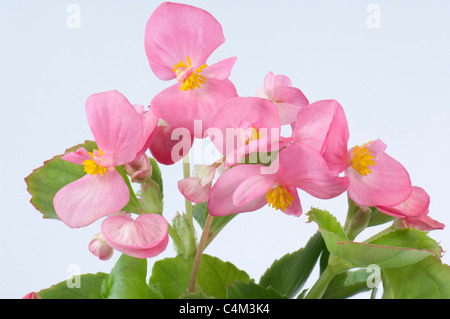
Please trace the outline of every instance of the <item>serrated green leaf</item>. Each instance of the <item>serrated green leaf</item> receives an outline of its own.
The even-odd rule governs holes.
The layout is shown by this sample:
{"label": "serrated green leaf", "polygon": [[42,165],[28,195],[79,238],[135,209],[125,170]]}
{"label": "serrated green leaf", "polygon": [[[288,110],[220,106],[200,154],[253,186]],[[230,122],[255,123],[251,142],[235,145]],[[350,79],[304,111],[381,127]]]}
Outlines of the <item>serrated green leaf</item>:
{"label": "serrated green leaf", "polygon": [[147,266],[147,259],[141,259],[122,254],[109,275],[105,280],[103,290],[104,297],[107,299],[145,299],[149,298],[149,288],[146,282]]}
{"label": "serrated green leaf", "polygon": [[382,269],[383,287],[383,298],[402,299],[450,299],[450,266],[443,263],[440,259],[433,256],[430,256],[414,264],[403,267],[391,268]]}
{"label": "serrated green leaf", "polygon": [[180,296],[187,293],[192,268],[193,258],[187,259],[181,256],[177,256],[156,261],[153,266],[149,283],[158,289],[166,299],[176,299]]}
{"label": "serrated green leaf", "polygon": [[39,297],[43,299],[103,299],[102,290],[102,286],[104,279],[109,275],[105,273],[100,272],[95,274],[84,274],[72,279],[65,280],[57,284],[38,292]]}
{"label": "serrated green leaf", "polygon": [[330,253],[343,259],[350,263],[352,267],[364,267],[372,264],[376,264],[381,267],[401,267],[415,263],[431,255],[438,256],[440,253],[440,246],[424,232],[412,229],[398,229],[387,234],[369,243],[364,243],[349,241],[344,232],[341,225],[337,221],[329,212],[317,209],[313,209],[308,213],[309,217],[309,221],[314,221],[319,225],[319,229],[325,241],[327,248]]}
{"label": "serrated green leaf", "polygon": [[[34,170],[25,180],[28,192],[32,195],[31,202],[36,208],[36,209],[42,213],[44,218],[58,219],[53,204],[53,199],[56,193],[64,186],[82,177],[86,174],[82,165],[78,165],[61,159],[62,155],[58,155],[45,162],[44,165]],[[91,152],[96,148],[96,143],[92,141],[85,141],[85,143],[74,146],[66,150],[65,154],[74,151],[79,148],[82,147]]]}
{"label": "serrated green leaf", "polygon": [[259,284],[264,287],[271,287],[280,293],[290,298],[293,298],[303,286],[311,273],[325,245],[320,232],[316,232],[307,243],[304,248],[302,248],[292,253],[288,253],[271,265],[261,277]]}
{"label": "serrated green leaf", "polygon": [[227,287],[227,295],[228,299],[288,299],[288,297],[281,294],[277,291],[271,287],[264,287],[255,283],[249,282],[235,282]]}
{"label": "serrated green leaf", "polygon": [[[72,147],[66,150],[65,153],[54,157],[46,162],[40,167],[34,170],[25,180],[28,192],[32,195],[31,202],[38,211],[42,213],[44,218],[59,219],[54,209],[53,202],[53,198],[58,191],[65,186],[81,178],[86,174],[82,165],[75,164],[61,159],[62,155],[75,151],[79,148],[84,148],[91,152],[98,147],[94,141],[86,141],[83,143]],[[126,174],[122,167],[116,168],[124,179],[130,191],[130,202],[122,209],[131,212],[137,212],[140,208],[139,204]]]}
{"label": "serrated green leaf", "polygon": [[234,281],[249,282],[250,278],[246,272],[239,269],[230,262],[225,262],[216,257],[205,254],[203,254],[200,263],[196,284],[201,290],[203,292],[209,296],[213,296],[217,298],[226,298],[226,287]]}

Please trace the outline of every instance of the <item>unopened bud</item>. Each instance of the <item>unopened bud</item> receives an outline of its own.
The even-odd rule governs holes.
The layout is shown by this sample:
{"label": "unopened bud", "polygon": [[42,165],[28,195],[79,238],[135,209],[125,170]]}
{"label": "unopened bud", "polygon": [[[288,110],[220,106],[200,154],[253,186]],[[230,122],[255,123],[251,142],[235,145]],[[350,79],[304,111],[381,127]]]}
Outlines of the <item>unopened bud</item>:
{"label": "unopened bud", "polygon": [[111,258],[114,252],[114,249],[109,246],[103,238],[102,233],[97,233],[99,234],[94,235],[93,240],[90,242],[89,247],[89,251],[96,256],[101,260],[107,260]]}
{"label": "unopened bud", "polygon": [[145,154],[131,162],[124,165],[123,166],[127,174],[131,176],[131,181],[134,182],[142,183],[146,181],[152,174],[152,167],[150,163],[149,159]]}

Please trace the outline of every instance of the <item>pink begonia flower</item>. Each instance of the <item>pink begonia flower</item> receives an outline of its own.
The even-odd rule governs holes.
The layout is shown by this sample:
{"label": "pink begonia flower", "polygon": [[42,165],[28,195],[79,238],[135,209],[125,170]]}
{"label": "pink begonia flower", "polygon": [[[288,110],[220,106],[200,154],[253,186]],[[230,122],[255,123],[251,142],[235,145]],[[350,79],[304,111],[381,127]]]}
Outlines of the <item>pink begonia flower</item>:
{"label": "pink begonia flower", "polygon": [[226,156],[224,165],[228,166],[240,162],[245,155],[259,151],[263,152],[267,152],[279,149],[286,144],[283,138],[280,136],[281,128],[277,107],[272,102],[265,99],[254,97],[236,97],[225,102],[212,119],[206,132],[220,153]]}
{"label": "pink begonia flower", "polygon": [[[169,80],[176,79],[177,83],[164,90],[154,97],[151,102],[154,113],[173,127],[185,127],[198,138],[203,138],[203,133],[212,116],[224,102],[237,95],[235,87],[228,79],[236,59],[234,56],[211,65],[206,64],[208,57],[225,41],[221,25],[211,14],[203,10],[189,5],[165,2],[161,4],[153,13],[148,21],[145,32],[145,48],[151,69],[160,80]],[[194,129],[194,120],[201,120],[205,125],[200,132]]]}
{"label": "pink begonia flower", "polygon": [[196,203],[200,203],[204,202],[208,200],[211,189],[213,179],[214,179],[216,168],[214,165],[195,165],[193,169],[193,176],[180,180],[177,184],[179,190],[184,197],[190,201]]}
{"label": "pink begonia flower", "polygon": [[129,202],[129,190],[124,180],[115,168],[134,160],[140,149],[144,126],[142,117],[123,95],[115,90],[91,95],[86,102],[86,113],[89,126],[99,149],[91,153],[81,147],[75,152],[71,152],[63,156],[62,159],[76,164],[83,165],[86,175],[79,179],[65,186],[57,192],[53,200],[55,210],[58,217],[68,226],[74,228],[87,226],[100,218],[120,211]]}
{"label": "pink begonia flower", "polygon": [[428,231],[436,229],[443,229],[445,225],[433,219],[428,216],[429,210],[430,198],[424,189],[413,185],[412,192],[409,198],[398,204],[390,207],[384,206],[377,206],[376,208],[383,213],[400,219],[402,226],[415,228],[424,231]]}
{"label": "pink begonia flower", "polygon": [[168,225],[166,219],[162,216],[158,214],[144,214],[139,216],[134,220],[128,213],[116,215],[108,217],[102,222],[101,227],[104,240],[114,249],[130,256],[143,259],[153,257],[159,254],[165,250],[168,244],[169,239],[168,234]]}
{"label": "pink begonia flower", "polygon": [[293,87],[290,79],[284,75],[275,75],[271,72],[269,72],[264,79],[264,85],[255,92],[257,97],[265,98],[270,100],[275,103],[278,107],[280,120],[282,125],[294,123],[296,120],[298,111],[303,107],[309,104],[308,100],[300,89]]}
{"label": "pink begonia flower", "polygon": [[340,177],[330,171],[321,154],[310,147],[302,144],[293,144],[281,150],[276,161],[270,165],[275,167],[272,173],[262,173],[268,168],[260,164],[239,164],[229,169],[221,175],[212,187],[208,203],[209,213],[214,216],[222,216],[237,213],[254,211],[268,204],[276,209],[280,209],[288,215],[301,216],[302,210],[297,188],[302,190],[317,198],[326,199],[338,196],[348,188],[349,182],[347,177]]}
{"label": "pink begonia flower", "polygon": [[165,123],[161,123],[156,127],[155,131],[151,137],[149,142],[149,149],[153,157],[160,163],[166,165],[171,165],[177,162],[187,155],[192,147],[194,140],[193,135],[188,132],[188,134],[178,134],[177,131],[181,128],[175,128]]}
{"label": "pink begonia flower", "polygon": [[348,195],[358,206],[373,207],[380,205],[392,206],[400,203],[410,196],[412,190],[409,175],[405,168],[397,161],[385,153],[386,145],[380,140],[372,141],[348,150],[347,145],[349,137],[348,127],[344,112],[341,106],[335,100],[326,100],[313,103],[299,111],[295,128],[293,132],[293,143],[307,144],[320,152],[331,170],[336,173],[344,171],[350,180],[350,185],[348,189]]}
{"label": "pink begonia flower", "polygon": [[97,233],[99,234],[94,235],[94,237],[89,244],[89,250],[92,254],[96,256],[101,260],[107,260],[111,258],[114,252],[113,248],[107,244],[105,240],[103,238],[102,233]]}

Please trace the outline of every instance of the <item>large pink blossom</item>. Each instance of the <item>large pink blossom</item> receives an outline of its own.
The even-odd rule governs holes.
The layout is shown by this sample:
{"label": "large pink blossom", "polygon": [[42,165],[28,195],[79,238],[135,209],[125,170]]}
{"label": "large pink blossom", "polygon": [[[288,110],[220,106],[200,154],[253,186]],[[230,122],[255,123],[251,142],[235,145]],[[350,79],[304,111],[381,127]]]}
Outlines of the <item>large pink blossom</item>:
{"label": "large pink blossom", "polygon": [[89,97],[86,103],[86,114],[89,125],[98,148],[91,153],[82,148],[64,155],[62,159],[76,164],[83,165],[86,173],[83,177],[67,185],[58,191],[53,200],[55,210],[57,215],[64,223],[73,228],[87,226],[100,218],[120,211],[129,202],[129,189],[122,177],[115,168],[134,160],[140,151],[151,132],[144,130],[144,118],[122,94],[117,91],[110,91],[102,93],[94,94]]}
{"label": "large pink blossom", "polygon": [[337,173],[345,172],[350,181],[348,192],[349,197],[360,206],[373,207],[380,205],[393,206],[405,200],[411,195],[411,183],[408,172],[400,163],[385,153],[386,145],[380,140],[376,140],[348,149],[349,132],[344,110],[337,101],[331,100],[314,102],[299,111],[295,128],[293,132],[293,143],[307,144],[320,152],[331,170]]}
{"label": "large pink blossom", "polygon": [[318,198],[325,199],[336,197],[347,189],[349,182],[347,177],[339,177],[330,170],[320,153],[307,145],[299,144],[293,144],[282,149],[279,153],[278,157],[269,167],[259,164],[239,164],[229,169],[220,176],[212,188],[208,203],[209,213],[214,216],[222,216],[237,213],[254,211],[268,204],[276,209],[280,209],[288,215],[301,216],[302,209],[297,189],[300,189]]}
{"label": "large pink blossom", "polygon": [[[145,48],[151,69],[158,78],[165,81],[176,79],[178,82],[164,90],[154,97],[151,103],[154,113],[173,127],[183,127],[189,129],[192,134],[196,133],[196,137],[203,138],[203,133],[212,116],[223,103],[230,98],[237,96],[236,89],[228,78],[236,59],[235,57],[226,59],[211,65],[207,65],[207,60],[214,50],[225,41],[221,25],[211,14],[199,8],[183,4],[165,2],[161,4],[153,13],[148,21],[145,32]],[[200,120],[204,123],[202,132],[195,132],[194,127],[194,120]]]}
{"label": "large pink blossom", "polygon": [[282,125],[295,123],[298,111],[303,107],[309,104],[308,100],[300,89],[293,87],[290,79],[284,75],[275,75],[271,72],[269,72],[264,79],[264,85],[256,91],[256,96],[268,99],[275,103],[278,108],[280,120]]}

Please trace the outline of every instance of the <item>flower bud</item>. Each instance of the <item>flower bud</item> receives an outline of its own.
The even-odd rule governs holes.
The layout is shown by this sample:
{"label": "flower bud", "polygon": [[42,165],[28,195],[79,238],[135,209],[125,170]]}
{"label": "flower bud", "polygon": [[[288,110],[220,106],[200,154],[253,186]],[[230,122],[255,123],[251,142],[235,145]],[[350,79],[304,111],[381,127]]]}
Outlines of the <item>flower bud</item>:
{"label": "flower bud", "polygon": [[107,244],[103,238],[102,233],[97,233],[99,234],[94,235],[92,240],[89,245],[89,251],[96,256],[101,260],[107,260],[111,258],[114,252],[113,248],[112,248]]}
{"label": "flower bud", "polygon": [[131,176],[131,181],[134,182],[142,183],[144,182],[151,176],[152,172],[152,167],[150,163],[149,159],[144,153],[143,155],[131,162],[123,165],[124,168],[127,173],[127,174]]}

